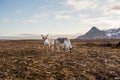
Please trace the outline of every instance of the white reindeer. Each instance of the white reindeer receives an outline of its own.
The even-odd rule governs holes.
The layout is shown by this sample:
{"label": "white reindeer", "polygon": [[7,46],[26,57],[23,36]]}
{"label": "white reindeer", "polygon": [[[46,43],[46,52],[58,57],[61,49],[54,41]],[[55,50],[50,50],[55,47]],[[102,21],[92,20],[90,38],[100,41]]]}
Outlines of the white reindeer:
{"label": "white reindeer", "polygon": [[52,52],[53,52],[55,44],[55,40],[53,39],[49,39],[48,36],[50,34],[48,34],[45,36],[41,34],[42,39],[45,46],[47,46],[47,51],[52,50]]}
{"label": "white reindeer", "polygon": [[59,46],[63,48],[65,52],[66,48],[71,54],[71,52],[73,48],[73,46],[71,44],[70,39],[66,38],[57,38],[56,41],[56,43],[58,51],[60,51],[60,50]]}

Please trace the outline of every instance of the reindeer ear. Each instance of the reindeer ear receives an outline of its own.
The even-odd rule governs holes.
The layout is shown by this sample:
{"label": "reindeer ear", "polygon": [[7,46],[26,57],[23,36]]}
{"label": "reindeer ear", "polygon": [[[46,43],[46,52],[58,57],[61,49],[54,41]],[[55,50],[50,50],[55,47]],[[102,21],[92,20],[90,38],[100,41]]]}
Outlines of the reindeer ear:
{"label": "reindeer ear", "polygon": [[41,36],[42,37],[44,37],[42,33]]}
{"label": "reindeer ear", "polygon": [[48,33],[46,37],[50,36],[49,35]]}

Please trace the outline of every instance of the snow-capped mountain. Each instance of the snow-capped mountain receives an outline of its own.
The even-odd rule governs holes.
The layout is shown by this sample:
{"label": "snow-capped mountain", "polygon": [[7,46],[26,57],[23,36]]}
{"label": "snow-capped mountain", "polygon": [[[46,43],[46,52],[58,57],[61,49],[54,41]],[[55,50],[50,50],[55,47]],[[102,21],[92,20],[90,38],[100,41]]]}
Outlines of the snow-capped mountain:
{"label": "snow-capped mountain", "polygon": [[106,35],[110,37],[110,38],[114,38],[119,39],[120,37],[120,28],[116,29],[110,29],[105,31]]}
{"label": "snow-capped mountain", "polygon": [[118,29],[114,29],[104,30],[100,30],[96,27],[95,26],[93,27],[86,33],[84,34],[86,35],[78,36],[77,39],[120,39],[120,28]]}

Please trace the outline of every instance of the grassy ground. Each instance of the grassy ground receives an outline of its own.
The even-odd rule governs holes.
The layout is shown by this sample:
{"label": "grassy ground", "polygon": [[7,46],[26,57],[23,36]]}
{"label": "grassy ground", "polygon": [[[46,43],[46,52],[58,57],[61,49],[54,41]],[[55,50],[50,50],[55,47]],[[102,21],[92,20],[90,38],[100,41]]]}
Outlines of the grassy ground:
{"label": "grassy ground", "polygon": [[[46,52],[46,48],[43,46],[42,41],[36,40],[15,40],[7,41],[1,40],[0,43],[0,80],[120,80],[120,46],[116,47],[116,45],[120,40],[72,40],[72,45],[73,43],[74,48],[71,54],[67,52]],[[109,43],[112,45],[107,45]]]}

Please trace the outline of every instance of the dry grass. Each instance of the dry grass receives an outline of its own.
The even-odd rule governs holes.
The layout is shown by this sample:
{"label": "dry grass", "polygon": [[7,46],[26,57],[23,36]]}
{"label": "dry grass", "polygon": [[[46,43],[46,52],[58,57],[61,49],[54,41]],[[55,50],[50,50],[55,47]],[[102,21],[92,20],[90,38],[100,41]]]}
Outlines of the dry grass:
{"label": "dry grass", "polygon": [[[72,44],[73,44],[75,48],[71,54],[66,52],[46,52],[46,48],[43,46],[42,41],[36,40],[21,40],[17,41],[0,41],[0,80],[120,80],[120,47],[117,47],[115,46],[120,40],[85,40],[72,40]],[[108,43],[108,42],[112,44],[111,46],[104,46],[104,44]]]}

